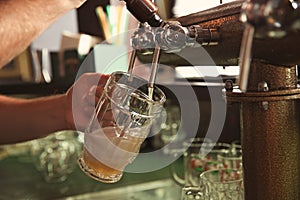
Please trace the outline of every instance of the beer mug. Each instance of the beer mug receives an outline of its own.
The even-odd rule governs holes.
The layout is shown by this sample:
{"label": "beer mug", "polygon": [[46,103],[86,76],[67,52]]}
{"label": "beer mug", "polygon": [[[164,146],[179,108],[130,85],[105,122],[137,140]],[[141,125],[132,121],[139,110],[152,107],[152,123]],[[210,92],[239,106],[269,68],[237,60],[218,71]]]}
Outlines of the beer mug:
{"label": "beer mug", "polygon": [[227,153],[230,151],[231,145],[226,143],[214,143],[209,139],[205,138],[195,138],[191,141],[184,142],[184,146],[186,149],[183,156],[184,173],[184,177],[180,176],[177,170],[174,170],[174,168],[172,165],[172,176],[176,183],[182,186],[199,186],[199,182],[200,174],[206,170],[215,169],[219,168],[220,164],[218,159],[218,155],[222,154],[222,155]]}
{"label": "beer mug", "polygon": [[242,150],[241,148],[233,147],[231,150],[231,151],[225,153],[225,152],[219,154],[218,157],[218,161],[220,164],[220,168],[227,168],[237,170],[242,170]]}
{"label": "beer mug", "polygon": [[218,169],[210,170],[203,172],[200,176],[200,184],[202,185],[201,192],[203,196],[202,199],[205,200],[244,200],[243,174],[242,170],[238,170],[232,169],[226,168],[228,169]]}
{"label": "beer mug", "polygon": [[141,145],[146,138],[149,132],[155,118],[158,118],[163,110],[163,105],[166,99],[165,93],[156,86],[152,90],[148,88],[148,81],[134,75],[123,72],[113,72],[105,86],[104,90],[93,115],[89,125],[85,131],[83,152],[78,161],[81,168],[87,175],[96,180],[107,183],[113,183],[119,181],[121,178],[125,167],[134,160],[138,153]]}
{"label": "beer mug", "polygon": [[203,194],[199,186],[186,186],[182,188],[181,192],[181,196],[180,200],[201,200],[203,198]]}
{"label": "beer mug", "polygon": [[41,172],[45,181],[49,183],[55,183],[64,181],[67,179],[68,175],[72,173],[76,165],[77,157],[78,159],[79,148],[81,145],[77,137],[79,133],[72,131],[60,131],[43,138],[32,141],[31,152],[32,158],[37,170]]}

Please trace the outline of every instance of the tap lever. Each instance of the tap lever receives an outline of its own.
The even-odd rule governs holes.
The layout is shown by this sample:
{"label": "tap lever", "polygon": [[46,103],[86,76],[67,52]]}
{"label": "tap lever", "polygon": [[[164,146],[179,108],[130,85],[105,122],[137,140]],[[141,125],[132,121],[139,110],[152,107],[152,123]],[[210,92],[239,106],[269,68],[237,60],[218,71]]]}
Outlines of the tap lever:
{"label": "tap lever", "polygon": [[158,68],[159,61],[161,49],[160,48],[157,44],[154,50],[152,62],[150,78],[149,79],[149,86],[150,88],[154,88],[155,81]]}
{"label": "tap lever", "polygon": [[155,28],[144,25],[139,30],[135,32],[131,38],[131,44],[134,49],[141,50],[154,49],[157,44],[160,48],[168,53],[177,52],[187,47],[197,47],[207,45],[217,45],[220,38],[219,31],[215,28],[205,28],[205,29],[198,25],[194,25],[187,27],[182,26],[178,21],[169,21],[159,28],[155,27]]}
{"label": "tap lever", "polygon": [[138,51],[134,49],[131,53],[128,67],[128,73],[131,74],[132,74],[136,58],[136,56],[137,52],[135,51]]}
{"label": "tap lever", "polygon": [[150,26],[154,27],[158,27],[162,25],[164,23],[160,16],[157,13],[158,9],[156,5],[150,0],[123,0],[126,2],[126,6],[128,10],[139,22],[143,23],[147,22]]}

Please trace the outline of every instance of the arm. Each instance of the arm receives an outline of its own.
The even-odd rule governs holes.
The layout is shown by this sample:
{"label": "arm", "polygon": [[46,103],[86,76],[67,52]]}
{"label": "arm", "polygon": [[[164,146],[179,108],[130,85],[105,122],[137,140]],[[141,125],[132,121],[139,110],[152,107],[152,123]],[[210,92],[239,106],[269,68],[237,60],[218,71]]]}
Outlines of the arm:
{"label": "arm", "polygon": [[103,89],[103,87],[109,76],[92,73],[87,73],[80,77],[70,89],[64,94],[57,95],[32,99],[18,99],[4,96],[0,96],[0,144],[15,143],[43,137],[56,131],[63,130],[78,130],[83,131],[86,127],[94,111],[96,102],[98,101]]}
{"label": "arm", "polygon": [[64,94],[50,97],[46,97],[34,99],[18,99],[2,96],[0,96],[0,125],[1,129],[0,134],[0,143],[4,144],[9,143],[14,143],[33,139],[45,136],[50,133],[60,130],[64,130],[68,129],[68,125],[65,118],[64,112],[66,103],[66,99]]}
{"label": "arm", "polygon": [[56,20],[68,11],[72,9],[80,6],[85,0],[51,0],[47,1],[43,0],[1,0],[0,3],[0,53],[0,67],[4,65],[14,57],[20,53],[43,31]]}

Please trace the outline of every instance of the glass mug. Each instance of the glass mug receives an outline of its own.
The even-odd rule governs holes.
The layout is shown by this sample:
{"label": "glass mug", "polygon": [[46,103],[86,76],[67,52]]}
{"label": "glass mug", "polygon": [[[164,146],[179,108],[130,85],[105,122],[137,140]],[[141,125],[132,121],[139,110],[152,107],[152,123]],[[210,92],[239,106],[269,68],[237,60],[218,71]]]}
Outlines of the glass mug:
{"label": "glass mug", "polygon": [[213,169],[215,170],[210,170],[203,172],[200,176],[200,184],[202,185],[201,192],[203,196],[202,197],[203,200],[244,200],[244,196],[243,175],[242,170],[228,169]]}
{"label": "glass mug", "polygon": [[200,200],[204,197],[203,196],[202,192],[199,186],[186,186],[182,188],[181,193],[181,199],[179,200]]}
{"label": "glass mug", "polygon": [[188,141],[184,142],[184,146],[186,149],[183,156],[184,172],[184,177],[179,176],[177,171],[172,165],[172,176],[176,183],[182,186],[199,186],[199,182],[200,174],[207,170],[220,168],[220,164],[218,159],[218,155],[222,154],[223,155],[230,152],[231,145],[226,143],[214,143],[209,139],[205,138],[195,138],[189,142]]}
{"label": "glass mug", "polygon": [[135,159],[140,149],[141,145],[147,136],[155,118],[158,118],[163,110],[163,105],[166,99],[166,95],[156,85],[153,90],[152,98],[149,98],[148,82],[145,80],[134,75],[123,72],[113,72],[105,86],[104,90],[93,115],[89,125],[85,131],[83,152],[78,161],[80,167],[87,175],[96,180],[106,183],[113,183],[119,181],[122,177],[124,168]]}
{"label": "glass mug", "polygon": [[77,133],[73,131],[60,131],[43,138],[32,141],[31,152],[36,169],[40,171],[43,175],[45,181],[49,183],[55,183],[65,181],[70,173],[72,173],[76,165],[76,159],[77,161],[80,145],[81,145],[77,137]]}
{"label": "glass mug", "polygon": [[231,152],[225,153],[220,153],[218,156],[218,160],[220,164],[220,168],[226,168],[238,170],[243,170],[242,161],[242,149],[240,149],[234,148],[236,149],[229,151]]}

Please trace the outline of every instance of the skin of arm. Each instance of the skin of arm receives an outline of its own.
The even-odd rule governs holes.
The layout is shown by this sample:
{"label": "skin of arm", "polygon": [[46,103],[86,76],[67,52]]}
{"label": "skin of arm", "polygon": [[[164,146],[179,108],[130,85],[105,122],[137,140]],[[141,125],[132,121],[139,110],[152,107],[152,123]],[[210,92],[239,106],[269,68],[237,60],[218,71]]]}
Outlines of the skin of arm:
{"label": "skin of arm", "polygon": [[[76,130],[83,131],[86,127],[91,116],[95,108],[95,103],[99,98],[103,90],[103,86],[108,79],[108,75],[92,74],[85,74],[80,77],[68,91],[64,94],[57,95],[32,99],[21,99],[3,96],[0,95],[0,144],[5,144],[21,142],[42,137],[60,130]],[[43,31],[56,20],[66,12],[83,4],[86,0],[51,0],[47,1],[43,0],[0,0],[0,67],[4,65],[21,52]]]}
{"label": "skin of arm", "polygon": [[65,95],[56,95],[56,96],[33,99],[20,99],[3,96],[0,96],[0,125],[1,123],[0,142],[2,144],[15,143],[29,140],[45,136],[51,132],[55,132],[55,131],[69,128],[64,117],[64,111],[66,104]]}
{"label": "skin of arm", "polygon": [[26,49],[35,38],[42,32],[47,28],[56,20],[68,11],[81,5],[86,1],[84,0],[47,0],[49,1],[41,0],[0,0],[0,53],[0,68],[6,64],[13,58]]}
{"label": "skin of arm", "polygon": [[88,73],[81,76],[68,91],[64,94],[55,95],[47,97],[43,97],[31,99],[21,99],[3,96],[0,96],[0,125],[1,129],[0,134],[0,144],[5,144],[21,142],[43,137],[56,131],[63,130],[75,130],[84,131],[95,109],[96,101],[97,103],[101,94],[102,94],[103,88],[109,76],[93,73]]}

